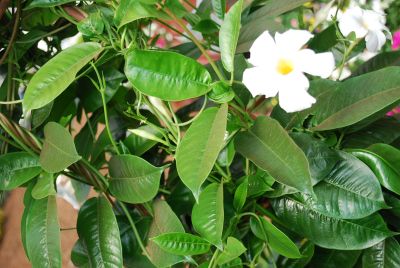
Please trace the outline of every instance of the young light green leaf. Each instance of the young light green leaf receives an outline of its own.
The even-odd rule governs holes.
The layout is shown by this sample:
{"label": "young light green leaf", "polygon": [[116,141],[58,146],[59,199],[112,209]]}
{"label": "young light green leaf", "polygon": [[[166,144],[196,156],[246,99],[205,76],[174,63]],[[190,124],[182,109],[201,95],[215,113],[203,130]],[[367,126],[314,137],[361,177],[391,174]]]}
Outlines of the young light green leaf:
{"label": "young light green leaf", "polygon": [[362,268],[389,267],[400,267],[400,246],[395,238],[388,238],[383,241],[365,250],[363,254],[362,261]]}
{"label": "young light green leaf", "polygon": [[118,225],[112,208],[108,201],[103,197],[98,197],[87,200],[81,208],[78,215],[77,228],[79,238],[86,249],[89,257],[89,261],[92,267],[112,267],[119,268],[123,266],[122,255],[122,249]]}
{"label": "young light green leaf", "polygon": [[100,53],[103,49],[100,44],[92,42],[88,42],[75,45],[59,53],[39,69],[32,78],[29,83],[26,90],[23,101],[23,105],[27,110],[40,108],[49,103],[62,93],[74,80],[77,73],[82,68],[91,60]]}
{"label": "young light green leaf", "polygon": [[286,257],[291,258],[301,258],[302,256],[299,251],[299,250],[292,240],[284,233],[264,218],[258,216],[259,222],[256,218],[252,217],[250,220],[250,226],[253,233],[259,238],[268,242],[269,246],[278,253]]}
{"label": "young light green leaf", "polygon": [[53,174],[43,171],[38,177],[37,181],[35,185],[32,190],[32,197],[36,199],[41,199],[51,195],[55,195],[56,191],[54,185],[54,178]]}
{"label": "young light green leaf", "polygon": [[38,157],[37,157],[25,152],[16,152],[5,154],[0,156],[0,190],[10,190],[14,189],[32,179],[38,175],[41,171],[41,169]]}
{"label": "young light green leaf", "polygon": [[164,19],[170,19],[164,12],[157,10],[156,6],[143,3],[140,1],[125,0],[121,0],[116,11],[114,21],[117,26],[121,27],[126,24],[139,19],[152,17],[156,17]]}
{"label": "young light green leaf", "polygon": [[[148,237],[155,237],[165,233],[175,233],[177,232],[184,233],[185,231],[181,223],[178,218],[174,213],[166,202],[161,200],[156,200],[153,205],[154,215],[153,221],[151,225],[149,230]],[[167,252],[160,248],[156,243],[151,240],[150,239],[146,247],[146,248],[151,258],[151,262],[158,268],[162,268],[169,267],[177,263],[184,261],[184,257],[175,255]]]}
{"label": "young light green leaf", "polygon": [[62,171],[80,159],[80,157],[77,153],[72,136],[65,128],[58,124],[54,122],[49,122],[44,128],[45,142],[44,140],[43,148],[40,154],[40,164],[44,170],[50,173],[56,173]]}
{"label": "young light green leaf", "polygon": [[240,212],[240,211],[243,207],[246,201],[248,189],[248,180],[247,176],[244,180],[237,188],[234,195],[233,206],[236,212]]}
{"label": "young light green leaf", "polygon": [[210,243],[200,237],[191,234],[178,232],[179,233],[165,233],[150,239],[154,242],[163,250],[172,254],[181,255],[185,256],[188,255],[197,255],[205,253],[210,250]]}
{"label": "young light green leaf", "polygon": [[272,205],[278,217],[292,230],[306,237],[319,246],[332,249],[347,250],[353,250],[364,249],[372,246],[393,235],[393,233],[387,227],[381,216],[378,213],[361,219],[353,220],[339,219],[323,215],[319,212],[309,207],[300,200],[295,199],[294,197],[285,196],[271,201]]}
{"label": "young light green leaf", "polygon": [[211,243],[216,246],[220,249],[222,249],[222,243],[221,239],[222,235],[224,219],[223,194],[223,184],[218,184],[215,183],[208,185],[200,195],[199,202],[194,205],[192,212],[192,223],[195,230],[204,238]]}
{"label": "young light green leaf", "polygon": [[214,11],[218,17],[219,18],[223,20],[225,15],[226,5],[226,0],[211,0],[212,6]]}
{"label": "young light green leaf", "polygon": [[57,215],[57,206],[55,196],[50,196],[39,200],[32,199],[29,207],[29,211],[27,211],[26,226],[26,244],[28,255],[33,268],[38,268],[54,268],[61,267],[61,261],[60,228]]}
{"label": "young light green leaf", "polygon": [[129,80],[136,89],[147,95],[157,97],[163,100],[172,101],[176,101],[188,99],[203,95],[210,90],[211,77],[207,70],[201,64],[190,58],[173,52],[161,51],[155,51],[135,50],[127,54],[126,58],[125,73]]}
{"label": "young light green leaf", "polygon": [[147,202],[154,198],[157,194],[160,183],[160,177],[164,169],[164,168],[156,167],[139,157],[132,155],[118,155],[112,157],[109,163],[109,169],[111,180],[110,179],[109,189],[112,194],[117,198],[122,201],[134,204]]}
{"label": "young light green leaf", "polygon": [[193,193],[197,200],[199,196],[201,186],[211,171],[223,145],[227,121],[228,106],[224,104],[219,108],[210,108],[203,111],[199,117],[192,123],[178,147],[176,154],[176,161],[178,174],[183,182]]}
{"label": "young light green leaf", "polygon": [[311,208],[325,215],[337,218],[350,219],[357,219],[365,217],[383,208],[387,208],[383,198],[382,190],[376,177],[367,165],[350,154],[343,152],[338,152],[341,159],[326,178],[321,182],[314,186],[314,191],[317,198],[313,199],[303,196],[305,203]]}
{"label": "young light green leaf", "polygon": [[308,161],[302,150],[297,146],[287,133],[276,120],[265,116],[261,116],[257,118],[253,127],[247,131],[239,133],[235,139],[235,147],[237,151],[261,168],[269,173],[273,178],[279,182],[297,189],[303,192],[312,193],[311,178]]}
{"label": "young light green leaf", "polygon": [[234,72],[234,57],[239,36],[241,24],[241,15],[243,4],[243,0],[240,0],[234,4],[230,9],[225,18],[221,26],[219,37],[219,44],[221,52],[221,59],[225,69],[230,72]]}
{"label": "young light green leaf", "polygon": [[225,245],[224,249],[217,259],[216,261],[218,265],[222,265],[227,263],[233,260],[238,257],[243,253],[247,250],[246,249],[242,243],[240,241],[233,237],[228,237],[226,247]]}

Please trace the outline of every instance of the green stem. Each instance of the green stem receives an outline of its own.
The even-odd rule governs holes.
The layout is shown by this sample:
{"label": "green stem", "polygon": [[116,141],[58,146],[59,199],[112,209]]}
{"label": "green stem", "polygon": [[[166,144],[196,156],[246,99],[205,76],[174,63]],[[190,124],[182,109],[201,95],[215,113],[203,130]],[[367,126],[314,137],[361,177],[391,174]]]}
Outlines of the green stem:
{"label": "green stem", "polygon": [[18,104],[23,102],[23,100],[15,100],[13,101],[0,101],[0,105],[5,105]]}
{"label": "green stem", "polygon": [[348,48],[345,48],[345,53],[344,53],[341,65],[339,71],[338,79],[340,79],[341,76],[345,65],[350,54],[354,48],[358,45],[361,40],[362,39],[356,39],[356,40],[352,42]]}
{"label": "green stem", "polygon": [[113,137],[110,129],[108,117],[108,113],[106,103],[104,90],[101,90],[100,93],[101,93],[102,101],[103,106],[105,123],[108,136],[111,142],[114,149],[119,156],[120,153],[118,147]]}
{"label": "green stem", "polygon": [[118,203],[121,207],[129,222],[134,233],[136,239],[139,245],[142,250],[144,255],[150,260],[151,260],[151,258],[148,253],[142,241],[137,229],[131,216],[129,212],[124,203],[123,203],[118,200],[117,201]]}
{"label": "green stem", "polygon": [[216,260],[219,254],[219,250],[217,249],[216,249],[212,257],[208,266],[208,268],[215,268],[217,265]]}

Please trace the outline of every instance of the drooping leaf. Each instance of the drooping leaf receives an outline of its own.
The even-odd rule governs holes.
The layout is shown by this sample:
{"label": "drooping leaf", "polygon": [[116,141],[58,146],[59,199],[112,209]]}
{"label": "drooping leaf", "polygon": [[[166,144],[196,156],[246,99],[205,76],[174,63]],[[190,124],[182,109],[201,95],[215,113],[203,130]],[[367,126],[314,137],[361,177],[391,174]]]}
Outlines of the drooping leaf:
{"label": "drooping leaf", "polygon": [[56,191],[54,185],[54,178],[53,174],[43,171],[38,177],[37,181],[35,185],[32,190],[32,197],[36,199],[41,199],[51,195],[55,195]]}
{"label": "drooping leaf", "polygon": [[163,100],[172,101],[176,101],[188,99],[200,96],[206,93],[210,90],[211,77],[206,68],[194,60],[185,56],[173,52],[157,51],[135,50],[127,54],[126,58],[125,73],[129,80],[136,89],[147,95],[157,97]]}
{"label": "drooping leaf", "polygon": [[92,267],[122,267],[122,249],[117,222],[113,211],[108,201],[103,197],[98,197],[87,200],[81,208],[78,215],[77,228],[78,234],[81,241],[88,254],[90,263]]}
{"label": "drooping leaf", "polygon": [[273,250],[282,255],[289,258],[299,258],[302,256],[299,251],[299,250],[292,240],[286,236],[283,232],[273,225],[273,224],[262,217],[258,217],[259,221],[255,218],[253,216],[250,220],[250,224],[252,232],[259,238],[266,241]]}
{"label": "drooping leaf", "polygon": [[26,244],[28,255],[33,268],[52,268],[61,267],[62,262],[61,261],[60,228],[58,220],[56,200],[55,196],[49,196],[39,200],[32,199],[27,213],[26,224]]}
{"label": "drooping leaf", "polygon": [[233,237],[228,237],[226,247],[225,245],[224,249],[219,256],[216,261],[218,265],[222,265],[227,263],[233,260],[238,257],[246,251],[246,249],[242,243],[240,241]]}
{"label": "drooping leaf", "polygon": [[210,108],[203,111],[199,117],[192,123],[178,147],[176,154],[176,161],[178,174],[183,182],[193,193],[197,200],[199,196],[201,186],[211,171],[217,158],[219,153],[222,148],[226,129],[228,108],[226,104],[224,104],[219,108]]}
{"label": "drooping leaf", "polygon": [[155,167],[142,158],[132,155],[117,155],[112,157],[109,163],[109,170],[111,178],[109,188],[110,192],[117,198],[122,201],[135,204],[138,203],[143,203],[149,201],[154,198],[158,191],[160,183],[160,177],[164,169],[165,168]]}
{"label": "drooping leaf", "polygon": [[25,152],[14,152],[6,154],[0,156],[0,190],[11,190],[23,184],[37,176],[41,171],[41,169],[38,157],[37,157]]}
{"label": "drooping leaf", "polygon": [[400,246],[398,242],[395,238],[388,238],[383,241],[365,250],[363,254],[362,261],[362,268],[374,268],[381,267],[383,268],[400,267]]}
{"label": "drooping leaf", "polygon": [[[166,233],[175,233],[177,232],[184,233],[185,231],[181,223],[178,218],[174,213],[166,202],[161,200],[158,200],[153,203],[154,216],[152,224],[151,224],[148,236],[150,238]],[[156,243],[151,240],[150,239],[146,247],[146,248],[151,258],[151,262],[158,268],[168,267],[183,261],[185,259],[181,256],[178,256],[174,254],[169,253],[160,248]]]}
{"label": "drooping leaf", "polygon": [[273,178],[279,182],[297,189],[303,192],[312,193],[311,178],[308,162],[306,157],[300,148],[294,142],[276,120],[265,116],[261,116],[256,119],[254,126],[246,132],[242,132],[237,135],[235,139],[235,147],[237,151],[261,168],[269,173]]}
{"label": "drooping leaf", "polygon": [[23,101],[23,105],[27,110],[40,108],[49,103],[62,93],[74,80],[77,73],[82,68],[91,60],[103,50],[100,44],[92,42],[87,42],[72,46],[61,52],[54,57],[39,69],[32,78],[29,83],[26,90]]}
{"label": "drooping leaf", "polygon": [[196,255],[205,253],[210,250],[210,243],[200,237],[191,234],[178,232],[179,233],[165,233],[150,239],[154,242],[163,250],[172,254],[181,255]]}
{"label": "drooping leaf", "polygon": [[222,243],[221,239],[222,235],[224,219],[223,196],[223,184],[218,184],[214,183],[209,185],[204,189],[200,195],[198,203],[195,204],[192,211],[192,221],[194,229],[205,239],[219,248],[222,249]]}
{"label": "drooping leaf", "polygon": [[49,122],[44,128],[45,142],[44,140],[43,148],[40,154],[40,163],[43,169],[49,173],[56,173],[62,171],[80,159],[80,156],[77,154],[73,139],[69,132],[65,128],[58,124],[54,122]]}
{"label": "drooping leaf", "polygon": [[317,198],[313,199],[305,196],[302,197],[304,201],[310,208],[323,214],[329,216],[336,218],[351,219],[357,219],[365,217],[383,208],[388,208],[384,201],[383,196],[379,182],[371,170],[361,161],[350,154],[342,152],[338,152],[341,158],[341,160],[333,169],[329,175],[321,182],[314,187],[314,191]]}
{"label": "drooping leaf", "polygon": [[358,149],[354,149],[349,151],[355,156],[365,163],[372,171],[376,176],[382,186],[395,193],[400,194],[400,170],[398,170],[394,167],[386,160],[379,155],[375,153],[368,150]]}
{"label": "drooping leaf", "polygon": [[343,82],[337,82],[333,90],[328,90],[317,97],[317,103],[311,108],[309,112],[315,115],[315,121],[318,125],[312,129],[318,131],[328,130],[342,128],[356,123],[391,105],[400,99],[400,67],[389,67],[377,71],[349,79]]}
{"label": "drooping leaf", "polygon": [[243,0],[240,0],[234,4],[230,9],[225,18],[221,26],[219,34],[219,44],[221,51],[221,59],[225,69],[229,72],[234,72],[234,57],[239,36],[241,23],[241,13],[243,4]]}
{"label": "drooping leaf", "polygon": [[361,219],[353,220],[338,219],[324,215],[312,209],[302,202],[292,197],[284,197],[272,200],[273,207],[278,217],[292,230],[306,237],[319,246],[332,249],[347,250],[355,250],[368,248],[388,237],[392,236],[381,216],[377,214],[372,215]]}

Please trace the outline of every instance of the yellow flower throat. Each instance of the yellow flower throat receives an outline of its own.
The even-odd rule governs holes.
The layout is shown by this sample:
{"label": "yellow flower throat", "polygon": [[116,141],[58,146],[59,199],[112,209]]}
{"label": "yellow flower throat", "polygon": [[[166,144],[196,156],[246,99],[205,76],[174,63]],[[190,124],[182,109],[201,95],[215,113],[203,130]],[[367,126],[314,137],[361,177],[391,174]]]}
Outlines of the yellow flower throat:
{"label": "yellow flower throat", "polygon": [[292,61],[283,58],[278,61],[277,67],[276,67],[278,72],[283,75],[286,75],[292,72],[294,68],[294,65]]}

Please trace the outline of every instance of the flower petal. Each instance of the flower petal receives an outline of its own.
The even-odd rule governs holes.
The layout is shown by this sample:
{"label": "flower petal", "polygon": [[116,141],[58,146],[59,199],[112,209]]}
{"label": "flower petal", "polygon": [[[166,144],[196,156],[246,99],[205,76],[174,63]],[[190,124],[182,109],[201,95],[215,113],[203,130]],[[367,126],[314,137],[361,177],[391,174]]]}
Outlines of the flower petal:
{"label": "flower petal", "polygon": [[368,30],[371,31],[382,30],[385,26],[385,16],[379,13],[372,10],[364,10],[363,13],[363,19],[364,23],[368,26]]}
{"label": "flower petal", "polygon": [[352,7],[354,8],[349,8],[342,16],[339,21],[339,26],[340,30],[344,36],[348,36],[351,32],[355,32],[357,38],[361,38],[365,36],[367,34],[368,30],[364,27],[363,22],[363,12],[361,8],[357,7]]}
{"label": "flower petal", "polygon": [[385,43],[386,42],[386,38],[385,34],[381,31],[370,31],[367,35],[365,39],[366,43],[367,50],[371,52],[376,52],[380,50]]}
{"label": "flower petal", "polygon": [[303,30],[295,30],[291,29],[281,34],[277,32],[275,35],[275,39],[276,45],[280,50],[285,52],[286,53],[294,52],[300,50],[313,36],[309,31]]}
{"label": "flower petal", "polygon": [[296,59],[296,67],[303,72],[316,76],[320,77],[325,78],[329,77],[333,71],[335,67],[335,62],[333,54],[331,52],[319,53],[317,54],[313,51],[309,49],[304,49],[299,51],[295,57]]}
{"label": "flower petal", "polygon": [[290,113],[300,111],[308,108],[312,106],[316,102],[315,98],[310,95],[307,91],[309,86],[309,82],[307,78],[304,74],[300,73],[289,74],[285,80],[283,84],[280,84],[279,93],[279,104],[286,112]]}
{"label": "flower petal", "polygon": [[273,97],[278,93],[278,89],[276,85],[276,76],[274,76],[272,72],[266,69],[259,67],[254,67],[245,70],[243,74],[243,82],[250,92],[251,92],[252,96],[260,95],[264,95],[267,97]]}
{"label": "flower petal", "polygon": [[265,63],[271,62],[271,60],[277,57],[276,54],[276,45],[274,40],[268,31],[265,31],[257,38],[253,44],[250,49],[250,58],[248,61],[255,66],[258,66],[265,65]]}

